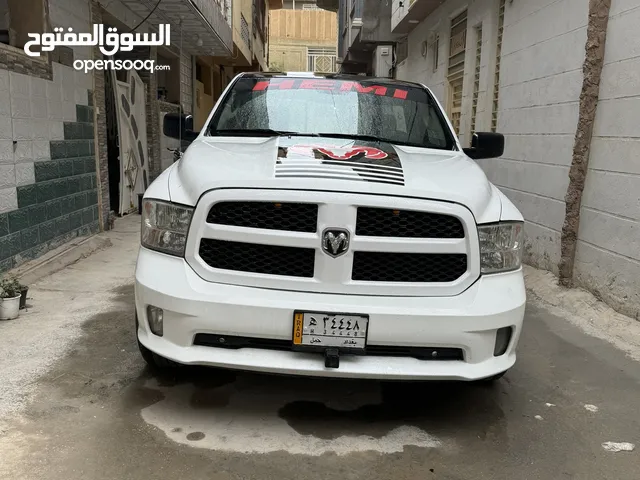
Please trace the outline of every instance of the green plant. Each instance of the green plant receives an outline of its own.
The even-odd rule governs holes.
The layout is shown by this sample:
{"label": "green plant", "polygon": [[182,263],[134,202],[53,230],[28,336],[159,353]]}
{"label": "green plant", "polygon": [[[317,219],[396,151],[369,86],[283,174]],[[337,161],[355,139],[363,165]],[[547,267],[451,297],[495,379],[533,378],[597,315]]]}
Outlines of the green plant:
{"label": "green plant", "polygon": [[0,282],[0,298],[13,298],[21,295],[23,287],[16,277],[12,276],[3,278]]}

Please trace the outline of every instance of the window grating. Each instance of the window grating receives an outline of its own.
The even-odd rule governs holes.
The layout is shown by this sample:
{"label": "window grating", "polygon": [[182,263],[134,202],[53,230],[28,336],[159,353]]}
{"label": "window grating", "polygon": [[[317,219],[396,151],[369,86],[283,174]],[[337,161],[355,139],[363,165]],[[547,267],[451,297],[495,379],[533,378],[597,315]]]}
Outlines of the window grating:
{"label": "window grating", "polygon": [[471,131],[472,136],[476,130],[476,121],[480,83],[481,56],[482,48],[482,25],[476,26],[476,52],[475,63],[474,82],[472,102]]}
{"label": "window grating", "polygon": [[499,92],[500,74],[501,52],[504,27],[505,0],[500,0],[498,19],[498,35],[497,39],[496,62],[493,96],[492,116],[491,131],[496,133],[497,129]]}

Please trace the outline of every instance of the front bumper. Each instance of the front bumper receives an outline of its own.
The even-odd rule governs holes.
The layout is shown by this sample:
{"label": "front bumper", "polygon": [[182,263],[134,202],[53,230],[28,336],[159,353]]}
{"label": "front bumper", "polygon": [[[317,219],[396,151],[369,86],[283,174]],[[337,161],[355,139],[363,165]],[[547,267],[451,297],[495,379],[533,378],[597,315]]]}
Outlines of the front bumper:
{"label": "front bumper", "polygon": [[[506,371],[515,363],[517,345],[522,327],[526,297],[522,271],[482,277],[463,293],[452,297],[380,297],[315,293],[275,290],[219,284],[208,282],[199,277],[184,260],[140,248],[136,271],[135,294],[136,309],[139,321],[138,338],[145,347],[161,356],[182,364],[211,366],[254,371],[300,375],[337,377],[421,380],[479,380]],[[370,316],[368,345],[461,348],[464,353],[464,360],[420,360],[408,357],[341,356],[339,369],[325,368],[322,354],[243,348],[235,350],[193,345],[195,334],[203,333],[286,340],[292,340],[293,310],[364,313]],[[146,316],[147,304],[164,309],[164,334],[161,338],[150,332]],[[494,356],[496,330],[503,327],[513,327],[513,333],[507,351],[499,357]]]}

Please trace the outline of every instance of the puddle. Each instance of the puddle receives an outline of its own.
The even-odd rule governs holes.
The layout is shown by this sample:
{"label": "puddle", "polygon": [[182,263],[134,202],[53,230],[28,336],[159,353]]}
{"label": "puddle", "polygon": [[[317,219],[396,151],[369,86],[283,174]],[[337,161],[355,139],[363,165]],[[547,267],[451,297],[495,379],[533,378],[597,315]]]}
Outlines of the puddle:
{"label": "puddle", "polygon": [[[143,409],[140,413],[146,422],[160,429],[172,440],[198,448],[241,453],[267,453],[279,451],[316,456],[331,452],[340,455],[365,451],[385,453],[402,452],[406,446],[437,448],[443,445],[438,432],[446,432],[457,427],[487,429],[485,422],[500,423],[502,412],[492,400],[496,395],[495,391],[467,386],[431,384],[428,388],[413,384],[303,379],[239,373],[234,381],[215,386],[196,385],[191,381],[177,381],[172,384],[165,380],[149,379],[144,387],[161,392],[163,399]],[[210,369],[207,380],[220,371]]]}

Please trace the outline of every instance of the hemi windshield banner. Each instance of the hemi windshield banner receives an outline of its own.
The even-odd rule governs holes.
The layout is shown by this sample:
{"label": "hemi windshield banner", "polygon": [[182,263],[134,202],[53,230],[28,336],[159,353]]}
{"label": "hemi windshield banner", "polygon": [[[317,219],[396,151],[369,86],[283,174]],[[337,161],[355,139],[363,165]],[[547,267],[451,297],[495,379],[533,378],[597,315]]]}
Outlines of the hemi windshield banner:
{"label": "hemi windshield banner", "polygon": [[298,79],[277,78],[265,80],[253,80],[255,83],[252,89],[255,92],[270,90],[318,90],[341,94],[353,92],[384,97],[389,97],[401,100],[410,100],[424,103],[428,102],[428,95],[421,89],[403,85],[401,86],[393,86],[365,81],[362,82],[326,79]]}

